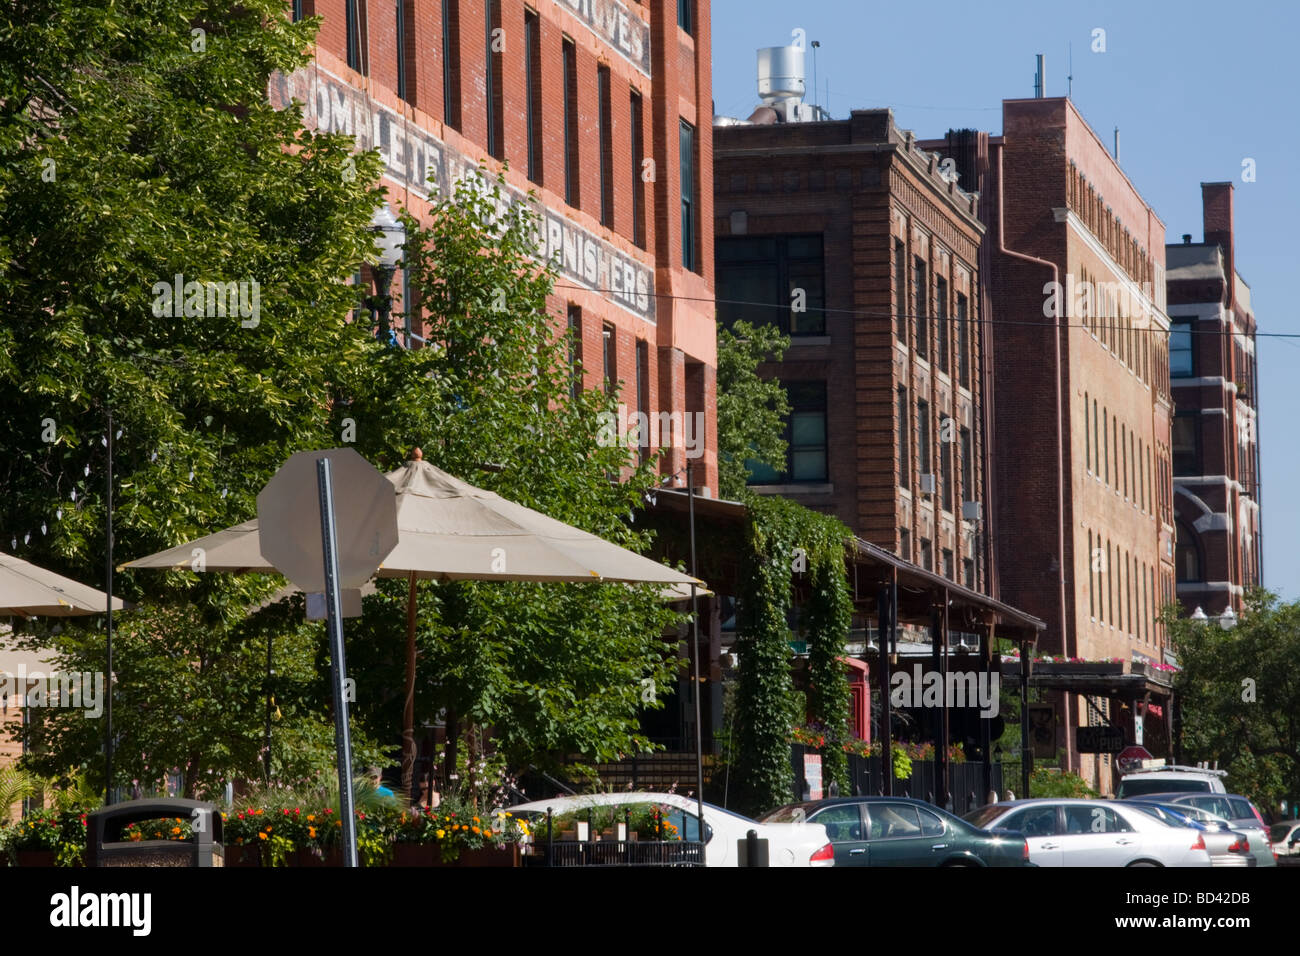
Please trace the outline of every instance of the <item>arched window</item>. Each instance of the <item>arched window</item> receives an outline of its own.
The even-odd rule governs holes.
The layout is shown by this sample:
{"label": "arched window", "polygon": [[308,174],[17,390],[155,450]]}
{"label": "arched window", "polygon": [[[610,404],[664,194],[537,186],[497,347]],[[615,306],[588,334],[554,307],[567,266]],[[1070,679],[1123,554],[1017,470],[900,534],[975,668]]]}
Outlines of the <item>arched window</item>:
{"label": "arched window", "polygon": [[1177,582],[1198,582],[1203,580],[1202,565],[1199,546],[1194,534],[1184,522],[1180,520],[1176,524],[1176,539],[1175,558],[1176,578]]}

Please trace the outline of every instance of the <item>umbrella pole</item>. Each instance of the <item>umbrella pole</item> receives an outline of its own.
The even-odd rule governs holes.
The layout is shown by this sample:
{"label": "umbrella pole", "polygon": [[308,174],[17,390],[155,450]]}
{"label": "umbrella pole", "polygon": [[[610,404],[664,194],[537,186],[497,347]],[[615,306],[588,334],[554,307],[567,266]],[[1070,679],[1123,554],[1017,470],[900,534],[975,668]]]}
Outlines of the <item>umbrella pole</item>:
{"label": "umbrella pole", "polygon": [[407,632],[406,665],[406,693],[403,720],[403,732],[401,778],[401,785],[405,795],[405,799],[409,801],[413,792],[413,774],[415,755],[414,726],[414,705],[416,662],[416,632],[417,582],[416,573],[411,571],[408,578]]}

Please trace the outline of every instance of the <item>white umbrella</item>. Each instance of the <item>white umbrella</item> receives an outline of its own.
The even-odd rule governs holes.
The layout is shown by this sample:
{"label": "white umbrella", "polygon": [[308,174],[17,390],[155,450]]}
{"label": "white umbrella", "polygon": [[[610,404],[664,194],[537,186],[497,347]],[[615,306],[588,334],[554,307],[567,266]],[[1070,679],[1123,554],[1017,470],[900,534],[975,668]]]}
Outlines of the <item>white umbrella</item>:
{"label": "white umbrella", "polygon": [[[84,616],[107,613],[107,597],[105,593],[0,551],[0,615],[65,617]],[[127,606],[119,599],[113,598],[113,610],[122,610]]]}
{"label": "white umbrella", "polygon": [[[425,462],[418,447],[408,462],[387,475],[397,494],[398,544],[377,571],[379,577],[404,577],[410,582],[408,600],[406,699],[403,736],[403,786],[409,786],[414,757],[414,713],[416,580],[421,579],[462,580],[655,583],[672,590],[671,600],[678,600],[697,579],[459,479]],[[276,569],[262,557],[256,519],[125,564],[124,568],[190,568],[194,570],[275,573]]]}

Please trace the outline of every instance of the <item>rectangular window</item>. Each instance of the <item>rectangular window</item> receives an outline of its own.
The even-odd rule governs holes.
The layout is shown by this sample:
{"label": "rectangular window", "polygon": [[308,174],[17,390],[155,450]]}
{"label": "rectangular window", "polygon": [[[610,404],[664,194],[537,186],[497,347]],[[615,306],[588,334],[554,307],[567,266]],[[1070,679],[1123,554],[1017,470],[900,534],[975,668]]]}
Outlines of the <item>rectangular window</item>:
{"label": "rectangular window", "polygon": [[900,547],[899,556],[910,563],[912,559],[911,548],[911,538],[910,529],[906,528],[900,528]]}
{"label": "rectangular window", "polygon": [[944,577],[953,580],[954,579],[954,556],[952,551],[948,549],[942,549],[942,573]]}
{"label": "rectangular window", "polygon": [[460,109],[461,96],[460,91],[460,69],[459,0],[441,0],[442,28],[443,81],[444,103],[444,121],[447,126],[459,131],[461,126]]}
{"label": "rectangular window", "polygon": [[1200,462],[1199,431],[1199,414],[1194,411],[1176,413],[1171,428],[1172,444],[1173,472],[1175,476],[1194,476],[1202,474]]}
{"label": "rectangular window", "polygon": [[603,366],[604,386],[606,394],[613,394],[617,391],[616,366],[616,331],[613,326],[605,325],[602,330],[603,338]]}
{"label": "rectangular window", "polygon": [[1104,446],[1103,444],[1104,456],[1104,482],[1109,485],[1111,480],[1110,463],[1110,426],[1107,411],[1103,406],[1102,415]]}
{"label": "rectangular window", "polygon": [[358,0],[345,0],[345,25],[346,63],[349,68],[359,73],[363,72],[358,4]]}
{"label": "rectangular window", "polygon": [[970,430],[963,427],[960,431],[961,450],[962,494],[964,501],[976,501],[980,498],[976,493],[973,476],[974,466],[974,460],[972,434]]}
{"label": "rectangular window", "polygon": [[404,101],[408,99],[408,89],[406,45],[407,39],[406,32],[407,0],[397,0],[395,7],[396,73],[397,87],[396,91],[398,98]]}
{"label": "rectangular window", "polygon": [[921,566],[928,571],[933,571],[933,555],[931,542],[927,539],[922,538],[920,542],[921,560]]}
{"label": "rectangular window", "polygon": [[963,565],[963,582],[965,587],[971,590],[976,590],[975,569],[975,562],[969,558],[964,558],[962,563]]}
{"label": "rectangular window", "polygon": [[952,452],[953,447],[952,434],[952,420],[945,415],[941,420],[940,437],[940,447],[941,458],[940,463],[941,473],[940,477],[942,497],[942,506],[945,511],[953,512],[954,483]]}
{"label": "rectangular window", "polygon": [[1120,471],[1122,494],[1126,499],[1128,496],[1128,452],[1126,440],[1126,427],[1121,424],[1119,436],[1119,449],[1120,453],[1117,457],[1117,463],[1120,467]]}
{"label": "rectangular window", "polygon": [[494,31],[502,28],[500,0],[485,0],[485,43],[486,89],[485,104],[489,155],[499,160],[504,160],[504,113],[502,71],[501,34]]}
{"label": "rectangular window", "polygon": [[1125,590],[1127,615],[1126,630],[1129,634],[1134,634],[1133,603],[1134,590],[1133,583],[1133,566],[1135,562],[1129,554],[1125,551],[1125,561],[1124,565],[1126,582]]}
{"label": "rectangular window", "polygon": [[910,439],[908,389],[904,386],[898,386],[897,400],[896,423],[898,457],[898,483],[901,487],[910,488],[911,484],[910,461]]}
{"label": "rectangular window", "polygon": [[526,118],[528,149],[528,179],[537,184],[543,183],[542,142],[542,100],[540,28],[537,13],[525,9],[525,72]]}
{"label": "rectangular window", "polygon": [[565,203],[574,208],[580,208],[578,105],[578,86],[576,60],[576,47],[573,40],[566,37],[562,41],[564,96],[564,158],[565,180]]}
{"label": "rectangular window", "polygon": [[599,163],[600,187],[600,220],[602,225],[612,229],[614,221],[612,110],[609,67],[603,65],[598,67],[597,80],[598,104],[598,138],[600,154]]}
{"label": "rectangular window", "polygon": [[1088,547],[1087,558],[1089,570],[1089,605],[1090,617],[1095,619],[1096,615],[1094,587],[1094,575],[1091,568],[1093,535],[1090,529],[1088,532]]}
{"label": "rectangular window", "polygon": [[576,398],[582,389],[581,363],[582,359],[582,311],[580,307],[575,305],[569,305],[567,311],[568,328],[570,336],[569,343],[569,361],[571,372],[571,382],[570,391],[571,397]]}
{"label": "rectangular window", "polygon": [[947,319],[947,297],[948,288],[946,279],[939,277],[936,281],[935,308],[937,343],[937,349],[936,364],[939,369],[951,375],[949,336],[949,325]]}
{"label": "rectangular window", "polygon": [[968,311],[968,301],[965,295],[958,293],[956,299],[956,325],[958,377],[959,383],[962,387],[970,388],[970,348],[971,336],[970,321]]}
{"label": "rectangular window", "polygon": [[680,189],[681,193],[681,229],[682,265],[688,270],[697,271],[697,235],[695,202],[696,184],[695,161],[695,129],[684,121],[680,121],[679,148],[681,175]]}
{"label": "rectangular window", "polygon": [[1192,320],[1171,321],[1171,328],[1169,340],[1170,366],[1170,377],[1189,377],[1195,374],[1192,325]]}
{"label": "rectangular window", "polygon": [[1094,471],[1100,473],[1100,461],[1101,447],[1099,440],[1098,401],[1093,398],[1092,407],[1092,421],[1093,451]]}
{"label": "rectangular window", "polygon": [[303,0],[292,0],[292,6],[291,15],[293,23],[303,20],[304,11],[303,7],[304,5]]}
{"label": "rectangular window", "polygon": [[693,5],[695,0],[677,0],[677,20],[679,27],[688,34],[693,34],[694,30]]}
{"label": "rectangular window", "polygon": [[895,272],[894,281],[896,300],[896,334],[899,341],[906,345],[908,340],[907,286],[906,271],[906,255],[904,241],[896,238],[894,242],[894,262]]}
{"label": "rectangular window", "polygon": [[1084,408],[1085,410],[1085,424],[1084,428],[1085,440],[1085,456],[1086,468],[1089,473],[1093,472],[1091,430],[1090,413],[1090,407],[1088,393],[1085,392]]}
{"label": "rectangular window", "polygon": [[932,473],[929,410],[929,403],[923,400],[918,402],[917,418],[918,440],[918,462],[920,473],[924,475]]}
{"label": "rectangular window", "polygon": [[[644,340],[638,340],[636,344],[636,395],[638,416],[638,423],[644,422],[648,424],[649,404],[648,386],[649,382],[649,366],[648,345]],[[650,454],[649,431],[648,427],[638,432],[638,454],[640,463],[644,464]]]}
{"label": "rectangular window", "polygon": [[824,334],[824,264],[822,236],[779,235],[762,237],[719,237],[715,243],[715,282],[718,318],[727,328],[742,319],[754,325],[777,324],[782,332],[793,336]]}
{"label": "rectangular window", "polygon": [[1107,594],[1108,611],[1107,616],[1113,628],[1115,619],[1114,614],[1115,609],[1114,600],[1114,575],[1111,573],[1113,569],[1112,547],[1108,539],[1106,546],[1107,559],[1106,564]]}
{"label": "rectangular window", "polygon": [[913,299],[915,310],[916,332],[916,354],[923,359],[928,359],[930,335],[928,313],[926,266],[923,259],[917,257],[914,261]]}
{"label": "rectangular window", "polygon": [[784,470],[780,473],[756,461],[746,460],[749,472],[748,484],[764,484],[775,483],[783,479],[790,482],[824,482],[827,478],[826,386],[824,381],[784,382],[791,409],[790,415],[785,424],[783,436],[787,444],[787,457]]}
{"label": "rectangular window", "polygon": [[633,165],[632,173],[633,177],[631,193],[633,208],[633,242],[642,249],[646,247],[645,224],[645,207],[643,171],[644,159],[643,122],[643,103],[641,94],[634,89],[630,95],[630,118]]}
{"label": "rectangular window", "polygon": [[1145,469],[1143,463],[1145,460],[1142,440],[1138,439],[1137,454],[1135,458],[1139,491],[1138,497],[1140,510],[1146,512],[1146,492]]}

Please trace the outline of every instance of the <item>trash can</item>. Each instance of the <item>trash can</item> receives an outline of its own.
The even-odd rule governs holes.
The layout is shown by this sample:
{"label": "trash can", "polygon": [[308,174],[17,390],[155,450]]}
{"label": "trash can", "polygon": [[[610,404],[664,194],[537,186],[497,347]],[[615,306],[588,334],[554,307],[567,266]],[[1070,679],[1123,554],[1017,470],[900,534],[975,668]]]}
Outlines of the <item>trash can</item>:
{"label": "trash can", "polygon": [[[87,815],[87,838],[86,863],[87,867],[211,867],[224,865],[222,818],[215,805],[209,802],[177,798],[157,798],[135,800],[104,807]],[[156,826],[140,827],[150,821],[157,821]],[[188,827],[189,838],[180,839]]]}

